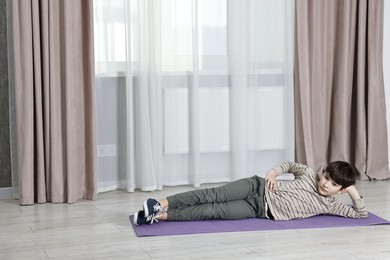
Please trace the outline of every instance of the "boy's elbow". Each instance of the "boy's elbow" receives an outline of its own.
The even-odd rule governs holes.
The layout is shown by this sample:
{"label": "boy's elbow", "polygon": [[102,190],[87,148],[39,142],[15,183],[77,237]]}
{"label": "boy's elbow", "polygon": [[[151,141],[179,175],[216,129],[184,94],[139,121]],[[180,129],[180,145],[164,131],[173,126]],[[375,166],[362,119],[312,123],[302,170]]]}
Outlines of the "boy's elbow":
{"label": "boy's elbow", "polygon": [[364,212],[360,212],[357,216],[357,218],[368,218],[368,212],[366,211]]}

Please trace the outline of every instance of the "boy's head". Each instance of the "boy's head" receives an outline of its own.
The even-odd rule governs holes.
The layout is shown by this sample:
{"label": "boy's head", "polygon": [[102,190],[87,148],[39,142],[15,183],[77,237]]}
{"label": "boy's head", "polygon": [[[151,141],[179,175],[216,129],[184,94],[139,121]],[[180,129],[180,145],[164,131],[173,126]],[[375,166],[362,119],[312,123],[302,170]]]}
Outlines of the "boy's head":
{"label": "boy's head", "polygon": [[359,176],[359,174],[355,168],[347,162],[341,161],[334,161],[327,165],[323,172],[323,174],[319,180],[318,185],[318,190],[321,195],[328,196],[332,196],[332,195],[344,192],[346,188],[350,186],[355,184]]}
{"label": "boy's head", "polygon": [[343,161],[334,161],[327,165],[328,166],[324,169],[324,173],[327,173],[330,178],[338,184],[342,186],[342,188],[345,188],[352,185],[355,185],[357,178],[358,180],[359,174],[355,168],[347,162]]}

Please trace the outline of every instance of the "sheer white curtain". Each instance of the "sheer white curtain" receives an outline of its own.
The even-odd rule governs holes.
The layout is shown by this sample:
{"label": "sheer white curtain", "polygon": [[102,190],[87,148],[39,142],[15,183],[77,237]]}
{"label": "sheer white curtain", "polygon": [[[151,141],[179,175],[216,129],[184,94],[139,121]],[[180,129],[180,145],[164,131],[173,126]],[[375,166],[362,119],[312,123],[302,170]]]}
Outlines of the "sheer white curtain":
{"label": "sheer white curtain", "polygon": [[[383,36],[383,65],[384,77],[384,81],[386,100],[387,123],[388,135],[388,147],[390,147],[390,91],[390,73],[389,75],[390,67],[390,1],[384,1],[384,19],[383,26],[384,24],[383,31],[384,29]],[[389,163],[390,161],[390,151],[389,153]]]}
{"label": "sheer white curtain", "polygon": [[136,188],[144,190],[162,189],[165,185],[191,184],[198,187],[202,183],[225,182],[256,174],[264,177],[267,170],[283,161],[294,160],[294,136],[292,66],[293,9],[291,1],[283,0],[95,0],[95,42],[96,78],[98,90],[98,159],[99,191],[120,188],[132,191]]}

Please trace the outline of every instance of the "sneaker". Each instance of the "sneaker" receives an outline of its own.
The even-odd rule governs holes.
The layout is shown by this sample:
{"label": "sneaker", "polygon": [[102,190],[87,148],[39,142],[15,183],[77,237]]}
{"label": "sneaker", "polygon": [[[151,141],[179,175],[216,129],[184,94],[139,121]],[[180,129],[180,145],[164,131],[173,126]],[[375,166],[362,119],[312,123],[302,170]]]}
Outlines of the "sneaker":
{"label": "sneaker", "polygon": [[144,211],[145,217],[147,217],[155,215],[159,212],[163,211],[163,207],[161,205],[157,200],[150,198],[146,200],[145,200],[143,205],[143,209]]}
{"label": "sneaker", "polygon": [[141,225],[146,224],[150,225],[154,223],[155,222],[157,223],[158,221],[155,215],[150,215],[152,216],[145,217],[145,214],[143,210],[139,210],[141,211],[135,212],[133,221],[135,225]]}

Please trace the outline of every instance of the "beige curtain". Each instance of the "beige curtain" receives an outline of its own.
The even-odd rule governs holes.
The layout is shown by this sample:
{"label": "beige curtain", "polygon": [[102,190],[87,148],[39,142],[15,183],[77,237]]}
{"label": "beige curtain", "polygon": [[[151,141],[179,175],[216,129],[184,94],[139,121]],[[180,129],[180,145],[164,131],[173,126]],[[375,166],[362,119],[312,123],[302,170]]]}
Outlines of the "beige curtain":
{"label": "beige curtain", "polygon": [[296,0],[296,10],[295,70],[296,134],[296,153],[297,161],[306,163],[317,170],[322,170],[325,165],[331,161],[338,160],[344,160],[355,164],[360,173],[363,180],[384,179],[389,178],[386,117],[382,62],[383,6],[383,0],[358,1],[320,0],[316,1],[306,0]]}
{"label": "beige curtain", "polygon": [[35,0],[29,1],[19,0],[13,2],[13,14],[16,106],[18,155],[19,201],[21,205],[49,202],[65,202],[72,203],[82,198],[95,199],[96,195],[95,105],[93,44],[93,15],[92,0]]}

